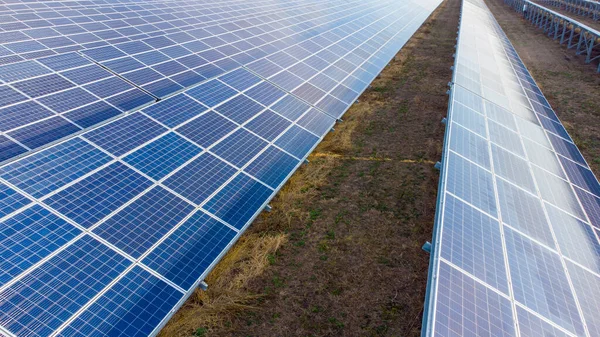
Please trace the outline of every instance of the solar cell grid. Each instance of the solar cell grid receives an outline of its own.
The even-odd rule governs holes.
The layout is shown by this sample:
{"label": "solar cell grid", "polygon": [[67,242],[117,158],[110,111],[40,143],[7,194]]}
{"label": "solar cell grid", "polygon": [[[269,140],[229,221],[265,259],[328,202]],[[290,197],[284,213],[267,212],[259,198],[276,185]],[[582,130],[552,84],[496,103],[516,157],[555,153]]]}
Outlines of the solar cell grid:
{"label": "solar cell grid", "polygon": [[[593,314],[598,309],[595,297],[600,282],[597,277],[599,244],[597,228],[600,202],[594,195],[598,182],[587,166],[581,154],[558,120],[537,85],[482,0],[462,1],[462,12],[446,133],[440,189],[441,196],[438,201],[434,239],[430,262],[430,274],[423,325],[423,336],[485,335],[500,336],[553,336],[596,335],[599,320]],[[455,218],[458,200],[463,208],[482,210],[493,217]],[[491,261],[495,256],[500,266],[491,271],[489,262],[471,263],[475,259],[487,259]],[[497,312],[490,314],[490,308],[498,308],[499,298],[506,308],[503,315]],[[508,283],[504,290],[499,288],[497,275],[504,275]],[[465,137],[465,129],[477,133],[478,147],[473,144],[473,136]],[[486,289],[497,296],[482,298],[479,289]],[[481,157],[491,158],[489,167],[483,164]],[[495,319],[501,320],[492,324],[482,318]],[[491,250],[490,242],[497,242],[495,251]]]}
{"label": "solar cell grid", "polygon": [[[12,14],[10,21],[37,28],[19,28],[26,32],[0,36],[0,55],[7,64],[25,57],[36,59],[27,70],[17,62],[5,74],[11,81],[0,109],[36,102],[50,113],[25,120],[0,136],[3,160],[56,141],[61,142],[0,167],[0,183],[13,207],[2,208],[10,218],[36,206],[68,227],[89,232],[74,243],[57,243],[62,253],[34,263],[34,271],[68,251],[70,261],[109,272],[78,250],[86,240],[85,249],[106,260],[109,255],[121,269],[89,292],[78,284],[76,289],[87,292],[64,312],[52,306],[59,319],[50,320],[40,311],[40,317],[0,325],[10,332],[39,330],[42,335],[53,332],[66,336],[116,334],[132,336],[155,335],[185,295],[178,290],[189,290],[203,278],[240,234],[341,115],[437,5],[437,0],[424,8],[387,1],[333,1],[322,7],[322,1],[237,1],[208,3],[118,0],[110,4],[91,1],[64,4],[63,10],[50,13],[47,9],[62,3],[31,3],[21,8],[34,16]],[[287,85],[261,77],[245,66],[253,62],[278,69],[289,68]],[[29,271],[10,280],[12,286],[32,275]],[[311,88],[300,98],[290,92],[298,87]],[[395,16],[409,6],[413,15],[406,25],[407,15]],[[30,196],[40,199],[43,205],[31,205]],[[133,263],[119,254],[141,259]],[[0,287],[0,294],[11,287]],[[83,136],[71,137],[83,130]],[[336,116],[330,117],[321,108]]]}

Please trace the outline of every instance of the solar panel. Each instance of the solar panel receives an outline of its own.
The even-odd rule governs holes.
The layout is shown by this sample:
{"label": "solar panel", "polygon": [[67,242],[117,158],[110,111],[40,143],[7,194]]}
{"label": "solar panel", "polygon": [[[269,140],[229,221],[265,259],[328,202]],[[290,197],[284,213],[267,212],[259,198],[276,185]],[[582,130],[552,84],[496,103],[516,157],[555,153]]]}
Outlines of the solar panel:
{"label": "solar panel", "polygon": [[145,336],[157,333],[317,145],[362,92],[441,1],[366,1],[351,0],[249,1],[87,0],[75,1],[0,3],[0,196],[0,336]]}
{"label": "solar panel", "polygon": [[422,333],[427,336],[595,336],[600,333],[597,313],[600,308],[599,229],[598,224],[600,193],[597,180],[493,16],[482,0],[464,0],[462,10],[447,122]]}

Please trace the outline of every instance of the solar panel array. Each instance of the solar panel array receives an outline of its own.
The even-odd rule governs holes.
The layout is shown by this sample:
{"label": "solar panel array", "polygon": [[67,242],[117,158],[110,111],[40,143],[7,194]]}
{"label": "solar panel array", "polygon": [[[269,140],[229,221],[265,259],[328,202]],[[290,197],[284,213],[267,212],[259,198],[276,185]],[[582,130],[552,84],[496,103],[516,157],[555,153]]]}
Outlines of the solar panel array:
{"label": "solar panel array", "polygon": [[441,1],[219,1],[88,1],[7,2],[0,5],[0,145],[0,274],[0,336],[154,336],[322,139],[355,100]]}
{"label": "solar panel array", "polygon": [[423,336],[600,336],[600,245],[598,238],[600,227],[600,185],[581,154],[491,13],[482,0],[465,0],[463,3],[447,125],[423,329]]}

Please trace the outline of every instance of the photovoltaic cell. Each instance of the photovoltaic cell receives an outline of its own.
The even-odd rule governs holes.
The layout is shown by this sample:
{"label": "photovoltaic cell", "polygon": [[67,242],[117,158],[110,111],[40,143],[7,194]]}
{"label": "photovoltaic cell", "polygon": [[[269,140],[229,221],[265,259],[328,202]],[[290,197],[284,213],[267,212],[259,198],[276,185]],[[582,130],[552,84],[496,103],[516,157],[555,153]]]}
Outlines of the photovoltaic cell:
{"label": "photovoltaic cell", "polygon": [[61,117],[56,116],[23,127],[9,132],[9,136],[31,149],[37,148],[43,146],[80,131],[80,128]]}
{"label": "photovoltaic cell", "polygon": [[168,130],[142,114],[136,113],[131,115],[100,128],[87,133],[84,137],[94,143],[116,156],[122,155]]}
{"label": "photovoltaic cell", "polygon": [[105,336],[107,331],[114,335],[147,337],[160,323],[183,296],[180,292],[140,267],[136,266],[126,274],[105,293],[62,331],[59,336],[72,337]]}
{"label": "photovoltaic cell", "polygon": [[451,152],[448,159],[448,171],[449,173],[447,187],[447,191],[468,202],[490,215],[495,217],[497,214],[495,199],[493,189],[493,179],[491,173]]}
{"label": "photovoltaic cell", "polygon": [[13,184],[34,197],[39,198],[94,170],[107,163],[111,160],[109,156],[78,137],[18,161],[0,168],[0,177]]}
{"label": "photovoltaic cell", "polygon": [[439,275],[438,304],[436,308],[436,334],[440,336],[504,336],[509,337],[515,335],[514,323],[510,301],[504,297],[441,261]]}
{"label": "photovoltaic cell", "polygon": [[461,154],[473,162],[489,170],[491,170],[489,150],[489,144],[487,140],[479,136],[475,133],[471,132],[455,123],[450,140],[450,149]]}
{"label": "photovoltaic cell", "polygon": [[176,134],[171,132],[160,138],[148,144],[125,157],[123,160],[149,176],[156,180],[160,180],[173,171],[201,152],[200,148],[182,138]]}
{"label": "photovoltaic cell", "polygon": [[24,153],[27,152],[27,148],[19,144],[14,141],[3,135],[0,135],[0,161],[4,161]]}
{"label": "photovoltaic cell", "polygon": [[263,149],[267,146],[268,143],[258,137],[243,129],[239,129],[217,144],[213,147],[212,147],[210,151],[218,155],[219,157],[240,168],[243,166]]}
{"label": "photovoltaic cell", "polygon": [[0,271],[0,286],[4,285],[13,278],[44,258],[80,234],[80,230],[38,205],[33,206],[3,221],[0,227],[0,242],[4,248],[1,254]]}
{"label": "photovoltaic cell", "polygon": [[0,311],[4,313],[0,318],[0,324],[14,334],[19,335],[38,335],[45,336],[49,335],[70,318],[72,313],[84,306],[88,301],[117,277],[131,262],[89,236],[84,236],[13,284],[0,293]]}
{"label": "photovoltaic cell", "polygon": [[298,165],[299,161],[286,153],[274,147],[269,147],[266,151],[262,153],[249,165],[245,169],[246,172],[268,185],[275,190],[284,180]]}
{"label": "photovoltaic cell", "polygon": [[498,221],[484,214],[448,194],[446,198],[447,206],[444,213],[445,228],[442,239],[443,243],[440,256],[474,276],[484,281],[505,294],[508,294],[508,285],[500,234],[500,226]]}
{"label": "photovoltaic cell", "polygon": [[123,112],[103,101],[99,101],[88,105],[78,108],[66,113],[63,116],[75,124],[83,128],[87,128],[95,125],[117,116]]}
{"label": "photovoltaic cell", "polygon": [[217,141],[235,129],[237,126],[236,124],[219,115],[213,111],[209,111],[208,113],[202,115],[177,129],[176,131],[197,144],[205,148],[210,146]]}
{"label": "photovoltaic cell", "polygon": [[51,111],[34,101],[28,101],[0,109],[0,131],[8,131],[39,120],[50,117],[55,116]]}
{"label": "photovoltaic cell", "polygon": [[181,124],[205,111],[208,108],[182,93],[144,109],[144,112],[151,117],[156,119],[169,127],[173,128]]}
{"label": "photovoltaic cell", "polygon": [[[9,259],[27,258],[0,289],[0,297],[10,290],[16,300],[0,304],[0,330],[22,335],[95,336],[110,335],[153,336],[229,248],[267,202],[336,121],[317,108],[321,108],[338,118],[436,7],[439,0],[415,3],[335,0],[327,3],[300,1],[281,3],[168,3],[162,1],[110,4],[100,2],[36,4],[7,4],[10,15],[0,15],[0,65],[1,108],[5,108],[0,144],[0,165],[2,222],[20,217],[12,228],[31,221],[31,226],[72,229],[73,233],[57,236],[42,229],[19,236],[23,247],[49,236],[53,243],[29,251],[16,254],[10,249]],[[284,70],[282,80],[261,78],[246,67],[254,61],[265,72]],[[23,216],[36,208],[48,214]],[[54,265],[52,275],[37,272]],[[304,102],[289,92],[297,89]],[[411,16],[397,15],[410,8]],[[91,234],[80,233],[85,227]]]}
{"label": "photovoltaic cell", "polygon": [[541,336],[566,337],[571,336],[557,327],[549,324],[542,319],[533,314],[520,306],[517,306],[517,313],[519,324],[519,329],[521,336],[528,337]]}
{"label": "photovoltaic cell", "polygon": [[304,129],[294,125],[288,130],[279,138],[276,140],[275,144],[298,158],[304,158],[309,152],[318,142],[319,138]]}
{"label": "photovoltaic cell", "polygon": [[108,166],[46,199],[44,203],[81,225],[88,228],[151,186],[151,182],[135,171],[118,162],[116,162]]}
{"label": "photovoltaic cell", "polygon": [[187,220],[143,260],[144,263],[184,289],[189,289],[217,258],[223,249],[232,241],[236,234],[233,230],[201,211],[197,211],[194,215]]}
{"label": "photovoltaic cell", "polygon": [[244,95],[239,95],[219,106],[215,110],[226,117],[231,119],[237,123],[241,124],[245,122],[253,117],[262,111],[263,111],[264,107],[251,99]]}
{"label": "photovoltaic cell", "polygon": [[[556,336],[595,335],[600,333],[597,315],[600,301],[596,299],[600,283],[598,279],[600,246],[598,227],[600,223],[600,185],[504,33],[482,0],[462,0],[462,10],[450,99],[442,168],[423,324],[423,336],[503,336]],[[479,290],[485,289],[496,297],[478,297],[481,301],[473,304],[473,297]],[[497,311],[490,315],[490,307],[498,308],[498,299],[505,303],[504,316]],[[462,278],[448,278],[448,274],[458,275]],[[491,325],[489,319],[500,319]]]}
{"label": "photovoltaic cell", "polygon": [[575,291],[579,299],[585,321],[591,335],[597,335],[600,331],[600,322],[596,314],[600,308],[600,278],[584,269],[568,261],[567,262],[567,267],[575,289]]}
{"label": "photovoltaic cell", "polygon": [[5,216],[9,214],[32,202],[27,198],[18,192],[6,185],[0,182],[0,218]]}
{"label": "photovoltaic cell", "polygon": [[189,214],[194,208],[193,206],[161,187],[157,186],[143,195],[112,217],[95,228],[93,232],[133,257],[138,258],[155,243]]}
{"label": "photovoltaic cell", "polygon": [[212,107],[222,102],[235,95],[236,91],[222,82],[218,80],[213,80],[187,91],[186,93],[200,102],[209,107]]}
{"label": "photovoltaic cell", "polygon": [[196,204],[200,204],[230,178],[234,175],[236,169],[209,153],[205,153],[200,156],[164,181],[165,186],[170,188]]}
{"label": "photovoltaic cell", "polygon": [[238,174],[235,178],[224,187],[202,207],[209,212],[219,217],[239,230],[256,214],[262,204],[265,203],[273,192],[272,190],[244,174]]}
{"label": "photovoltaic cell", "polygon": [[509,229],[505,231],[507,248],[511,277],[515,280],[514,285],[515,299],[570,331],[579,334],[583,333],[583,326],[576,307],[574,297],[569,287],[565,273],[560,263],[560,259],[558,255],[542,247],[513,231]]}

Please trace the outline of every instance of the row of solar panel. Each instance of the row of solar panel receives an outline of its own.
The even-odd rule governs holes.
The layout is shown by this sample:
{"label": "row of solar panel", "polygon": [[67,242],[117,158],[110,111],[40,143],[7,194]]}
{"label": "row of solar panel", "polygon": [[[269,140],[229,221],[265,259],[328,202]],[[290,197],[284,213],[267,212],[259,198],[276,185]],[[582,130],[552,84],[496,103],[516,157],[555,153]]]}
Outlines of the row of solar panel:
{"label": "row of solar panel", "polygon": [[600,191],[599,184],[501,29],[483,2],[478,0],[465,0],[463,5],[448,124],[438,211],[427,307],[423,330],[425,335],[447,336],[462,335],[491,336],[594,336],[600,334],[600,322],[596,314],[600,308],[600,251],[598,214]]}
{"label": "row of solar panel", "polygon": [[[332,126],[336,119],[244,69],[236,69],[207,82],[64,142],[4,166],[0,168],[2,225],[0,241],[8,247],[5,261],[0,269],[0,328],[16,335],[46,335],[57,330],[63,335],[91,336],[104,334],[147,335],[154,331],[206,273]],[[381,28],[354,48],[368,46],[369,57],[353,63],[364,79],[370,81],[406,41],[431,10],[417,12],[410,25],[398,25],[393,21],[380,27],[372,16],[362,26]]]}
{"label": "row of solar panel", "polygon": [[[5,131],[3,159],[7,159],[113,117],[125,111],[130,111],[153,101],[153,98],[139,90],[132,88],[130,84],[114,76],[97,65],[73,53],[32,61],[27,61],[2,67],[2,80],[10,84],[0,88],[7,93],[5,106],[0,131]],[[157,50],[149,51],[149,45],[140,41],[119,45],[120,49],[109,47],[88,50],[90,56],[104,62],[103,67],[110,67],[115,64],[125,62],[131,67],[112,67],[113,72],[126,71],[119,74],[135,85],[159,97],[163,97],[217,75],[236,66],[236,62],[229,59],[215,60],[211,63],[181,46],[166,46],[161,49],[164,53]],[[295,73],[305,78],[312,76],[326,63],[316,55],[323,47],[313,42],[317,37],[322,45],[331,41],[314,32],[304,37],[304,43],[286,49],[289,53],[301,55],[294,57],[284,51],[272,55],[271,61],[262,60],[277,67],[277,63],[296,62]],[[365,70],[360,75],[363,82],[357,84],[351,77],[346,84],[352,86],[354,91],[342,85],[333,91],[348,104],[354,94],[367,85],[364,81],[370,76]],[[354,52],[353,63],[343,63],[347,72],[364,60],[365,56],[380,46],[376,43],[364,46]],[[327,107],[339,116],[344,105],[338,98],[330,96],[325,98],[320,106]],[[320,74],[321,88],[335,84],[331,77]],[[275,80],[280,83],[285,80],[299,80],[298,76],[292,74],[281,74]],[[346,76],[338,67],[329,67],[328,74],[338,78]],[[256,58],[264,57],[274,50],[263,47],[258,54],[254,53]],[[341,54],[357,44],[355,36],[353,45],[345,44]],[[299,60],[308,57],[312,60],[312,67]],[[319,55],[339,59],[340,50],[337,54]],[[351,14],[351,19],[356,19],[363,12]],[[173,47],[188,51],[175,53]],[[134,53],[134,56],[125,56],[124,51]],[[337,29],[337,39],[344,38]],[[353,24],[349,29],[356,30],[358,25]],[[314,93],[323,93],[318,89],[312,88]],[[171,60],[169,56],[179,56]],[[322,61],[318,66],[314,61]],[[119,93],[127,89],[131,89],[125,93]],[[352,21],[343,21],[350,25]]]}
{"label": "row of solar panel", "polygon": [[[10,63],[25,59],[36,58],[78,50],[145,39],[150,40],[162,36],[178,42],[203,39],[210,44],[225,43],[232,43],[252,36],[279,31],[285,26],[285,21],[293,20],[296,24],[311,19],[314,26],[319,16],[337,12],[344,8],[356,7],[356,2],[347,3],[333,2],[332,7],[325,10],[314,4],[299,1],[287,3],[282,10],[281,5],[275,5],[271,2],[264,3],[256,2],[241,15],[229,12],[224,7],[222,16],[211,19],[193,15],[197,8],[178,8],[130,11],[124,14],[118,13],[119,17],[112,19],[105,15],[93,16],[70,16],[60,19],[54,24],[49,24],[45,27],[29,28],[21,27],[14,31],[0,32],[2,44],[2,63]],[[236,19],[226,21],[227,17]],[[306,14],[314,14],[313,18]]]}
{"label": "row of solar panel", "polygon": [[[153,98],[97,65],[74,53],[8,65],[1,68],[2,80],[10,85],[0,86],[6,97],[1,104],[5,106],[0,121],[0,131],[5,132],[2,141],[4,151],[1,159],[5,160],[39,147],[113,117],[125,111],[130,111],[152,102]],[[102,48],[90,50],[89,55],[97,59],[106,61],[102,66],[109,68],[116,63],[123,62],[128,63],[130,67],[143,67],[145,68],[119,74],[131,82],[158,97],[163,97],[217,75],[236,66],[236,62],[230,59],[214,60],[213,64],[182,46],[164,46],[162,54],[159,50],[147,51],[152,47],[140,41],[119,45],[120,49],[113,48],[109,50]],[[306,46],[310,51],[297,44],[292,52],[306,56],[319,51],[320,46],[313,43]],[[262,53],[255,55],[257,59],[270,53],[262,49],[254,49]],[[303,74],[317,71],[313,68],[303,66]],[[137,60],[124,54],[123,50],[136,54]],[[289,60],[300,61],[288,54],[281,52]],[[114,71],[131,69],[126,67],[112,67]],[[121,58],[113,61],[107,61],[111,57]],[[314,36],[316,31],[303,38]],[[168,57],[180,56],[175,60]],[[173,51],[173,47],[177,47],[178,52]],[[332,103],[342,104],[336,100]],[[356,19],[357,12],[352,17]],[[173,53],[164,51],[170,49]]]}

